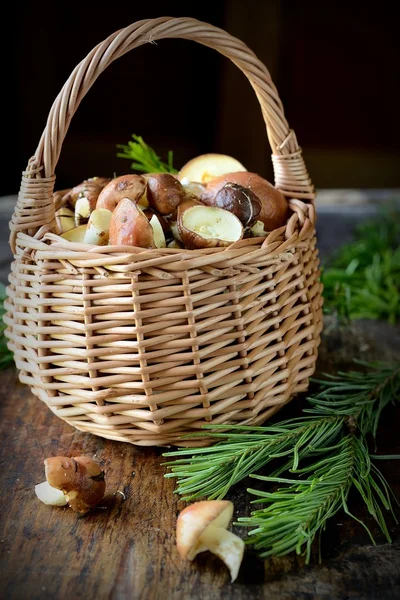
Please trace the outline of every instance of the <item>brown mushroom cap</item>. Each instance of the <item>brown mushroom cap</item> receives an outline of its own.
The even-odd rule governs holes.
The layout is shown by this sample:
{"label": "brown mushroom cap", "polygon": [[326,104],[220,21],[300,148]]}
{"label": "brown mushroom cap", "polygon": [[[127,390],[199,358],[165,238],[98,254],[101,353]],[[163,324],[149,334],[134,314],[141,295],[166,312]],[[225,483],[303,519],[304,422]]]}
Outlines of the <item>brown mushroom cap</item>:
{"label": "brown mushroom cap", "polygon": [[137,204],[128,198],[124,198],[119,203],[112,214],[109,231],[109,245],[121,245],[134,246],[144,248],[155,248],[154,236],[153,229],[144,213]]}
{"label": "brown mushroom cap", "polygon": [[128,198],[137,204],[141,200],[145,193],[146,187],[146,182],[143,176],[135,174],[126,174],[113,179],[103,188],[98,197],[97,201],[96,208],[104,208],[113,211],[121,200],[125,198]]}
{"label": "brown mushroom cap", "polygon": [[232,519],[234,506],[232,502],[225,500],[217,500],[213,501],[201,501],[193,503],[182,510],[177,519],[176,532],[176,540],[178,552],[183,559],[193,560],[197,553],[204,550],[201,548],[195,549],[200,537],[208,526],[212,525],[226,529]]}
{"label": "brown mushroom cap", "polygon": [[94,208],[99,195],[104,187],[111,181],[110,178],[98,177],[93,177],[83,181],[83,182],[72,188],[71,190],[67,191],[63,198],[63,201],[67,201],[70,205],[74,207],[79,197],[87,197],[92,208]]}
{"label": "brown mushroom cap", "polygon": [[152,208],[162,215],[167,215],[171,214],[186,195],[186,193],[182,185],[178,179],[171,174],[165,173],[156,173],[154,174],[146,174],[144,177],[147,182],[147,187],[146,194],[149,205]]}

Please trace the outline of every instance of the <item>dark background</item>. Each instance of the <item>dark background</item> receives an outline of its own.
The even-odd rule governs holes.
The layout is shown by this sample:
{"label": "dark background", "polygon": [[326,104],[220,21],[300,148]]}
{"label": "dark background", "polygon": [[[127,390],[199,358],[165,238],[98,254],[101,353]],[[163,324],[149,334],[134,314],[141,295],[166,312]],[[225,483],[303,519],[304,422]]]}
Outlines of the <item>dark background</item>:
{"label": "dark background", "polygon": [[[38,144],[52,103],[73,69],[93,47],[115,31],[140,19],[162,16],[191,16],[223,28],[246,43],[269,68],[282,99],[290,126],[295,130],[311,176],[317,188],[400,188],[400,131],[398,90],[400,43],[396,3],[326,2],[291,0],[220,0],[196,2],[172,1],[95,3],[81,1],[45,2],[15,2],[9,8],[12,16],[2,24],[2,81],[3,127],[1,195],[18,193],[21,172]],[[84,178],[96,175],[110,176],[130,172],[130,162],[116,157],[116,143],[127,143],[132,133],[139,134],[164,157],[168,149],[173,149],[177,168],[197,154],[211,151],[234,155],[249,169],[272,179],[270,150],[257,100],[247,80],[229,61],[203,46],[183,40],[162,40],[156,45],[141,47],[112,64],[90,90],[72,121],[56,171],[58,189],[74,185]]]}

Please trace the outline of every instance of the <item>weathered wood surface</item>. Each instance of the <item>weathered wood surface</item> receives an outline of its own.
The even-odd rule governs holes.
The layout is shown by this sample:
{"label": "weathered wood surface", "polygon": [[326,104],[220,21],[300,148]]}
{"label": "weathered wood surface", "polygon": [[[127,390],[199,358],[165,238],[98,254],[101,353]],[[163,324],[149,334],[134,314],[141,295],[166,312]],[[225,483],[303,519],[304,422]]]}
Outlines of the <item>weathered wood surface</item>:
{"label": "weathered wood surface", "polygon": [[[15,367],[0,371],[1,493],[0,530],[0,597],[12,600],[126,600],[130,599],[151,600],[215,600],[231,598],[239,600],[318,600],[322,599],[397,600],[400,596],[400,527],[388,515],[388,523],[393,543],[388,545],[354,494],[350,499],[350,508],[356,516],[364,519],[376,537],[377,546],[373,546],[364,528],[341,513],[332,518],[322,539],[323,564],[318,564],[317,547],[311,565],[305,567],[303,558],[292,556],[261,561],[251,550],[247,549],[237,581],[230,585],[227,569],[218,559],[205,552],[191,563],[180,560],[175,547],[175,517],[185,505],[174,493],[174,480],[164,478],[162,448],[141,448],[106,440],[76,431],[58,418],[18,380]],[[96,457],[106,471],[107,495],[101,506],[88,516],[80,517],[70,509],[44,506],[35,496],[34,486],[44,480],[44,458],[58,454],[86,454]],[[400,330],[380,323],[360,322],[348,329],[326,320],[317,368],[319,373],[350,368],[352,358],[390,360],[400,360]],[[400,453],[400,409],[388,408],[383,417],[378,438],[378,451],[383,454]],[[322,234],[321,253],[328,253],[339,239],[332,226],[332,214],[319,219],[319,229]],[[249,513],[248,481],[234,488],[230,496],[235,505],[235,517]],[[398,498],[400,498],[399,461],[380,461],[379,465]],[[0,229],[4,235],[0,240],[3,262],[0,266],[0,280],[5,282],[9,261],[6,220],[0,220]],[[299,397],[277,415],[276,419],[299,415],[305,398]],[[235,531],[244,536],[246,531],[241,527]]]}
{"label": "weathered wood surface", "polygon": [[[316,552],[312,564],[306,567],[302,558],[292,556],[261,561],[251,550],[247,550],[238,579],[230,585],[227,569],[217,558],[205,553],[191,563],[181,560],[175,549],[175,517],[185,505],[174,493],[174,481],[164,478],[162,448],[140,448],[107,440],[76,431],[59,419],[24,386],[18,382],[16,370],[11,367],[0,374],[2,394],[1,413],[2,442],[1,447],[1,554],[0,597],[11,599],[140,599],[254,599],[342,599],[347,598],[393,600],[400,597],[400,528],[388,517],[393,544],[387,544],[355,497],[351,497],[350,508],[359,517],[364,518],[376,536],[377,546],[372,546],[365,530],[343,514],[338,514],[328,526],[322,542],[323,563],[318,565]],[[103,466],[107,480],[107,496],[99,509],[81,518],[70,509],[50,507],[38,502],[33,487],[44,479],[43,458],[59,454],[95,456]],[[391,359],[400,359],[400,332],[382,324],[360,323],[351,331],[334,328],[324,336],[318,365],[321,372],[349,366],[349,357]],[[389,408],[383,419],[377,446],[381,453],[400,453],[398,430],[400,411]],[[234,489],[230,497],[235,502],[236,516],[250,512],[245,482]],[[400,498],[400,478],[396,461],[381,461],[380,467]],[[298,397],[278,417],[297,415],[303,403]]]}

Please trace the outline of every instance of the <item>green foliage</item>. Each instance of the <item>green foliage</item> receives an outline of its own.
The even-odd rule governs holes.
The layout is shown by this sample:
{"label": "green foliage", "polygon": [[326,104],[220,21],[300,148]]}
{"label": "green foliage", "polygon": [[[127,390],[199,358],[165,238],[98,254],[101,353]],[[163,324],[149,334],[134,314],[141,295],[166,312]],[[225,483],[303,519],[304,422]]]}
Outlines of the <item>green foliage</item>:
{"label": "green foliage", "polygon": [[400,318],[400,214],[397,210],[385,210],[375,219],[366,221],[357,228],[354,241],[341,247],[331,261],[322,270],[322,281],[324,285],[324,308],[326,313],[336,313],[340,317],[350,319],[370,319],[383,320],[395,325]]}
{"label": "green foliage", "polygon": [[163,162],[153,149],[149,145],[145,143],[142,137],[132,134],[133,141],[128,141],[128,145],[116,145],[122,152],[117,153],[117,157],[130,159],[132,162],[130,167],[134,170],[147,173],[177,173],[177,170],[173,166],[173,152],[169,150],[168,155],[167,162]]}
{"label": "green foliage", "polygon": [[[238,524],[251,527],[247,542],[252,543],[262,556],[282,555],[295,550],[300,553],[305,549],[307,561],[313,540],[323,529],[327,520],[342,508],[349,514],[347,499],[351,489],[356,489],[389,541],[389,536],[382,510],[391,510],[389,488],[382,475],[371,462],[367,441],[369,436],[375,436],[382,411],[390,402],[400,401],[400,366],[383,363],[358,363],[362,370],[338,373],[315,381],[319,386],[319,392],[308,398],[308,405],[303,416],[260,427],[206,425],[207,433],[199,433],[198,437],[206,435],[215,440],[215,445],[203,448],[181,449],[165,453],[172,460],[166,463],[168,470],[164,477],[177,478],[176,492],[186,501],[201,499],[222,499],[240,481],[250,476],[271,484],[286,484],[275,491],[247,490],[257,498],[253,503],[266,503],[268,507],[256,510],[248,517],[239,518]],[[275,470],[267,477],[257,472],[269,464]],[[289,472],[297,477],[288,477]]]}
{"label": "green foliage", "polygon": [[3,315],[5,314],[4,303],[6,296],[5,286],[2,284],[0,284],[0,369],[4,368],[9,365],[13,362],[13,355],[7,346],[7,340],[4,334],[5,326],[3,322]]}

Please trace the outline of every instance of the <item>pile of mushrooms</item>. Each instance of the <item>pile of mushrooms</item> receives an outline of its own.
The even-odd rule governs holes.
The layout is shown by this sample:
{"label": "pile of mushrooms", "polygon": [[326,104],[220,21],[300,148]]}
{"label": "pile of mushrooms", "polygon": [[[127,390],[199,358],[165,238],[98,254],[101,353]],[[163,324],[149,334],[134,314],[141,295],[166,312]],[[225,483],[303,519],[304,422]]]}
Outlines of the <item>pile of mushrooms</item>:
{"label": "pile of mushrooms", "polygon": [[235,158],[221,154],[205,154],[192,159],[175,175],[164,173],[129,174],[109,179],[101,177],[89,178],[62,196],[61,207],[56,213],[57,233],[66,240],[82,244],[130,246],[152,249],[165,247],[195,249],[219,247],[225,247],[246,237],[265,237],[270,231],[284,225],[287,219],[288,205],[285,196],[270,183],[255,173],[249,172]]}

